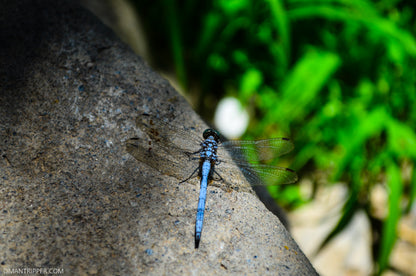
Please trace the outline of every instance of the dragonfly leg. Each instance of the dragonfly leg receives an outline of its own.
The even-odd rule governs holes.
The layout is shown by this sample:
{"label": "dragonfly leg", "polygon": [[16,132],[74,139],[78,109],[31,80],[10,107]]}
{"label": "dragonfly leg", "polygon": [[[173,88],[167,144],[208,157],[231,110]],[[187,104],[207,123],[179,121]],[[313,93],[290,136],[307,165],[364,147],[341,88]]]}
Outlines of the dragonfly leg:
{"label": "dragonfly leg", "polygon": [[225,182],[225,181],[222,177],[218,172],[217,173],[215,169],[213,170],[214,174],[215,174],[219,177],[217,178],[212,179],[215,181],[218,181]]}
{"label": "dragonfly leg", "polygon": [[192,173],[189,177],[184,180],[180,181],[179,184],[183,183],[194,177],[194,176],[197,172],[199,169],[199,167],[197,167]]}
{"label": "dragonfly leg", "polygon": [[[219,173],[215,171],[215,169],[212,171],[219,177],[213,179],[215,184],[215,181],[221,181],[224,185],[225,183],[226,189],[227,187],[227,192],[231,192],[233,190],[238,191],[239,189],[239,187],[234,185],[228,181],[225,180]],[[217,187],[221,187],[223,185],[210,184],[213,186]]]}
{"label": "dragonfly leg", "polygon": [[192,155],[200,154],[200,153],[202,149],[199,150],[195,152],[184,152],[190,159]]}
{"label": "dragonfly leg", "polygon": [[222,186],[221,184],[217,184],[216,182],[220,182],[225,184],[227,188],[227,192],[231,192],[232,188],[229,182],[225,181],[219,173],[214,170],[213,171],[218,177],[219,178],[214,178],[212,182],[209,184],[212,186],[221,188]]}

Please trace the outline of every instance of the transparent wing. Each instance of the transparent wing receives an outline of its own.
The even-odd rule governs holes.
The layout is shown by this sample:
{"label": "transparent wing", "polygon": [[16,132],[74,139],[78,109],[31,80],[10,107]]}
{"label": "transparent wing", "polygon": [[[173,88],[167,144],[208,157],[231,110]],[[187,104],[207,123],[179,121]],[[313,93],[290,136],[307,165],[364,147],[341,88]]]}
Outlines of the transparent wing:
{"label": "transparent wing", "polygon": [[162,147],[156,143],[151,142],[149,143],[148,139],[136,138],[132,138],[126,141],[126,149],[133,157],[141,162],[150,166],[163,174],[175,177],[179,180],[183,180],[190,177],[198,166],[199,155],[186,155],[183,151],[177,152],[170,151],[168,152]]}
{"label": "transparent wing", "polygon": [[278,185],[295,183],[298,179],[297,174],[292,170],[287,168],[263,164],[256,164],[239,161],[223,159],[219,164],[215,166],[215,170],[224,180],[227,184],[232,183],[233,188],[236,185],[246,188],[245,181],[245,178],[251,186],[259,186]]}
{"label": "transparent wing", "polygon": [[[236,140],[230,141],[226,141],[220,144],[218,151],[218,156],[225,156],[221,161],[224,163],[235,163],[239,168],[244,176],[253,186],[264,185],[273,185],[288,184],[296,182],[298,178],[296,173],[290,169],[276,166],[254,163],[253,162],[265,161],[274,159],[291,151],[294,147],[293,143],[287,138],[271,138],[273,139],[268,139],[253,141]],[[229,155],[222,153],[226,151]],[[218,166],[219,168],[222,164],[221,162]],[[232,160],[226,157],[230,156]],[[250,163],[246,161],[250,159]]]}
{"label": "transparent wing", "polygon": [[275,185],[288,184],[295,183],[298,179],[297,174],[292,170],[288,168],[267,165],[261,164],[249,164],[246,166],[240,166],[241,169],[244,175],[249,181],[253,185]]}
{"label": "transparent wing", "polygon": [[195,152],[199,150],[202,142],[202,131],[200,135],[196,135],[196,129],[192,127],[183,127],[183,129],[178,128],[174,126],[168,122],[160,118],[145,114],[139,115],[136,120],[136,124],[142,131],[148,135],[151,140],[155,143],[157,143],[167,151],[174,153],[172,154],[178,153],[180,154],[184,152]]}
{"label": "transparent wing", "polygon": [[242,158],[247,158],[247,160],[254,161],[264,161],[271,160],[275,158],[285,154],[291,151],[294,147],[293,143],[287,138],[273,138],[269,139],[253,141],[235,140],[222,142],[220,146],[229,152],[232,157]]}
{"label": "transparent wing", "polygon": [[189,178],[198,166],[199,154],[197,153],[200,148],[200,144],[202,139],[195,135],[195,130],[191,128],[182,130],[175,127],[164,120],[147,114],[142,114],[136,118],[136,124],[149,138],[132,138],[126,141],[126,150],[134,157],[138,160],[148,165],[164,174],[176,177],[177,179],[182,180]]}

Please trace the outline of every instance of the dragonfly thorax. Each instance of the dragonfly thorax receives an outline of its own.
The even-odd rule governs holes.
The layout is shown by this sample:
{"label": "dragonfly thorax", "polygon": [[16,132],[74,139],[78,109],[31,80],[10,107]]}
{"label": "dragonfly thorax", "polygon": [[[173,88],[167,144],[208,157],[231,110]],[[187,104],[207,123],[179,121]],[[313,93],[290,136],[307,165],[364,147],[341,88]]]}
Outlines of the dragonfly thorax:
{"label": "dragonfly thorax", "polygon": [[201,146],[200,157],[203,159],[208,159],[215,162],[217,159],[217,155],[218,143],[213,135],[209,135],[202,144]]}

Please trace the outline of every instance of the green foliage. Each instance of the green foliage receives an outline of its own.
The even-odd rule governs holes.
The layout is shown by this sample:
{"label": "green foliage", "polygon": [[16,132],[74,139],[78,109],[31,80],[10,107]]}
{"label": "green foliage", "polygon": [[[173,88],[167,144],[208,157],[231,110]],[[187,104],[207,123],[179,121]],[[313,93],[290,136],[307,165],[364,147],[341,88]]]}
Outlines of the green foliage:
{"label": "green foliage", "polygon": [[380,251],[379,253],[378,260],[379,270],[382,271],[388,266],[389,256],[390,253],[393,248],[396,238],[396,230],[398,221],[401,215],[400,204],[400,200],[402,192],[402,182],[400,174],[400,168],[395,164],[391,163],[387,165],[388,185],[390,192],[388,208],[388,216],[385,221],[383,228]]}
{"label": "green foliage", "polygon": [[[388,265],[388,258],[395,241],[395,231],[402,212],[408,211],[416,196],[416,174],[414,169],[410,179],[402,179],[400,171],[406,166],[413,168],[416,157],[416,136],[414,129],[416,122],[416,41],[413,34],[416,15],[410,4],[403,1],[335,0],[260,0],[164,1],[136,1],[138,8],[147,23],[151,40],[154,44],[156,64],[166,70],[172,61],[178,77],[185,89],[198,87],[199,94],[194,104],[202,115],[212,116],[214,103],[227,93],[237,96],[253,115],[249,135],[289,136],[295,139],[296,155],[292,167],[298,170],[311,166],[330,173],[330,181],[344,180],[349,185],[350,193],[340,221],[322,246],[346,227],[357,210],[362,209],[374,221],[368,194],[382,178],[387,185],[389,215],[382,221],[383,229],[372,229],[382,237],[377,245],[380,253],[374,257],[380,274]],[[281,202],[296,205],[304,201],[297,189],[291,187],[286,191],[279,187],[275,196]]]}

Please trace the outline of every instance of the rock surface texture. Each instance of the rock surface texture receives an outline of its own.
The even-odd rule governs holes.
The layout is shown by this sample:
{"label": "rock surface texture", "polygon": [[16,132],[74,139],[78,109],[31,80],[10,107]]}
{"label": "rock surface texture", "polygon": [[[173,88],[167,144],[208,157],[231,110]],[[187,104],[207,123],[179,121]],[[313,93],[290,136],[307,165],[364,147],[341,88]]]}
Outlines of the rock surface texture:
{"label": "rock surface texture", "polygon": [[183,98],[161,77],[149,67],[89,12],[70,1],[3,1],[0,13],[0,90],[0,230],[0,274],[15,269],[61,269],[65,275],[138,275],[143,273],[154,275],[199,275],[222,274],[255,275],[312,275],[316,272],[277,218],[270,213],[252,192],[224,191],[216,187],[208,187],[208,196],[202,241],[198,250],[194,248],[194,227],[199,188],[197,178],[181,184],[175,179],[139,162],[126,152],[125,140],[143,135],[135,124],[136,117],[144,112],[152,112],[162,117],[171,118],[173,124],[193,126],[199,130],[205,126]]}

